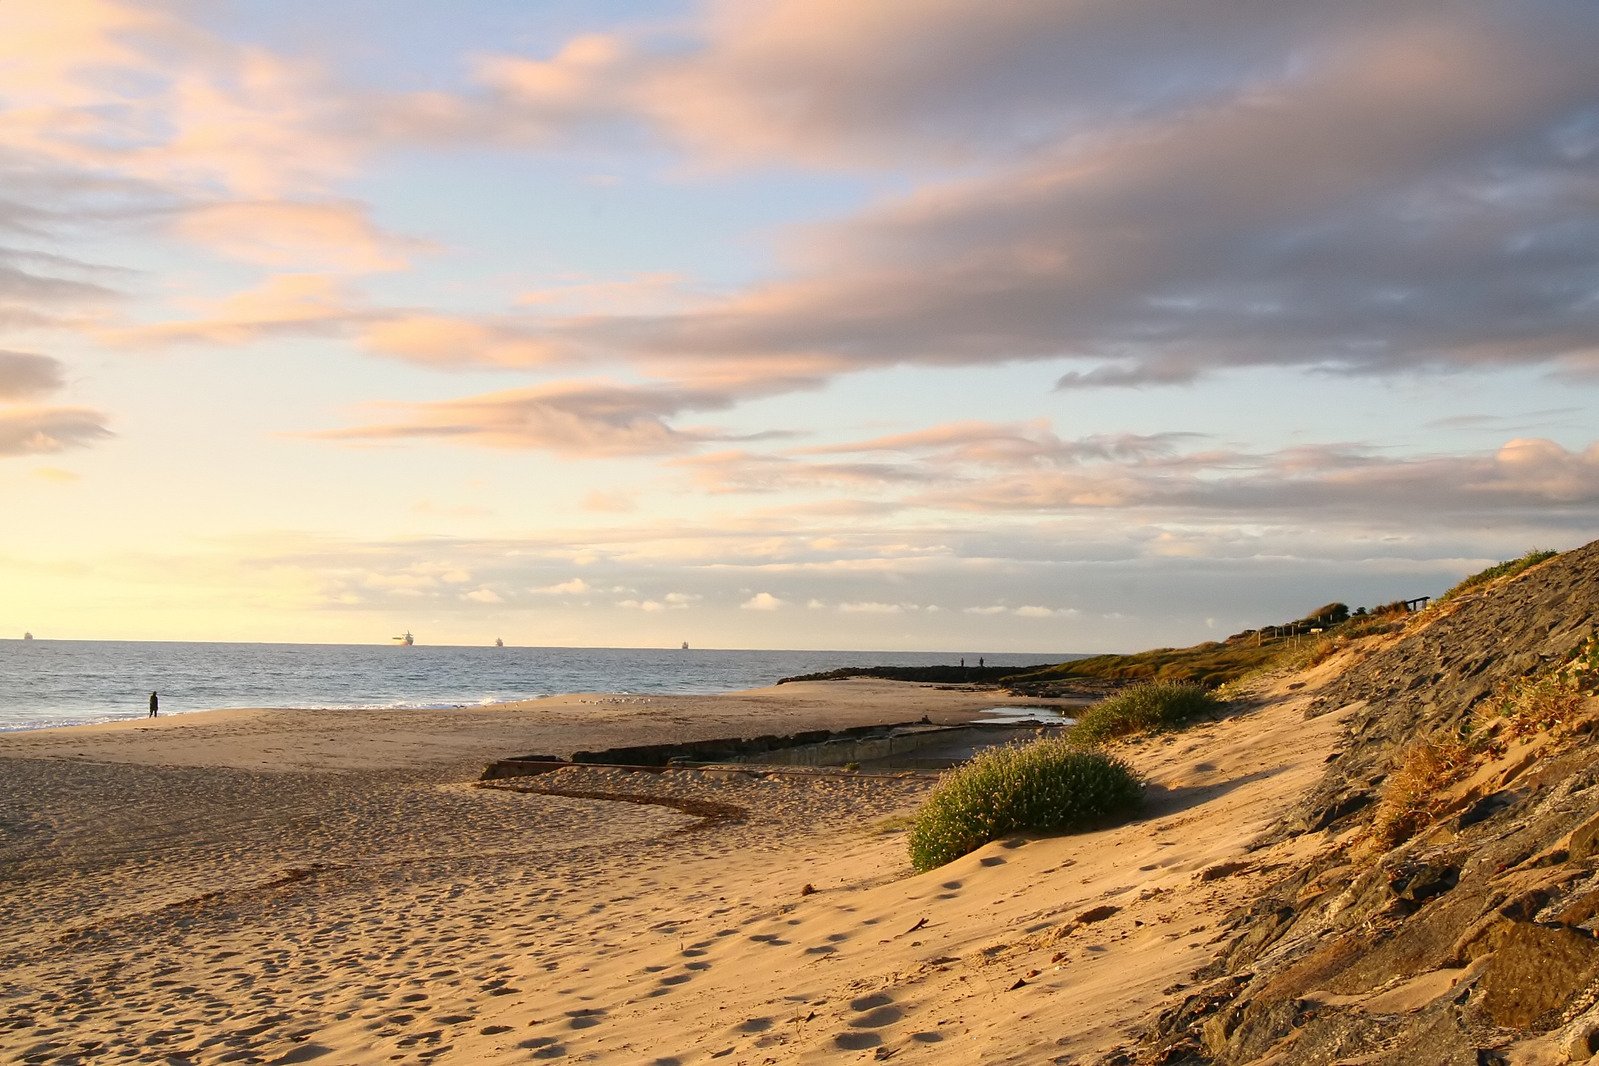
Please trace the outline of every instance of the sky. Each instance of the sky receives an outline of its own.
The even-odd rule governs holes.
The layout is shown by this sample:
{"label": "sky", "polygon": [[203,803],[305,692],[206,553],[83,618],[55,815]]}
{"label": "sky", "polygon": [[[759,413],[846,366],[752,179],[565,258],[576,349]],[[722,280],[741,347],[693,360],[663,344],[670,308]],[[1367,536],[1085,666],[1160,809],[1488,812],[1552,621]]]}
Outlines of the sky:
{"label": "sky", "polygon": [[0,637],[382,643],[409,629],[420,643],[1072,653],[1189,644],[1296,617],[1334,599],[1358,606],[1439,593],[1468,573],[1535,548],[1571,549],[1599,532],[1599,6],[1580,0],[1321,0],[1311,5],[1242,0],[485,0],[449,5],[417,0],[56,0],[0,10]]}

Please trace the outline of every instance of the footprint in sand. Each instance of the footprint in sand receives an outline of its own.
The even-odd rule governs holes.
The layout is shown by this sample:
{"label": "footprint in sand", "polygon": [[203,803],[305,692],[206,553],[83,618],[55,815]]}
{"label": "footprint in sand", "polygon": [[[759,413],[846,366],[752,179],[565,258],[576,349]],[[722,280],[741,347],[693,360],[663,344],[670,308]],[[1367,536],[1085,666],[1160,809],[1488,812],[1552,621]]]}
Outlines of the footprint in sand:
{"label": "footprint in sand", "polygon": [[985,867],[990,867],[1004,865],[1007,861],[1005,858],[997,856],[989,856],[981,859],[979,864]]}
{"label": "footprint in sand", "polygon": [[904,1018],[904,1011],[895,1005],[885,1005],[876,1008],[855,1018],[850,1024],[853,1028],[870,1029],[876,1029],[893,1024]]}
{"label": "footprint in sand", "polygon": [[876,993],[851,1000],[849,1005],[850,1009],[857,1012],[863,1012],[889,1005],[894,1002],[893,998],[885,993]]}
{"label": "footprint in sand", "polygon": [[569,1019],[567,1024],[569,1029],[576,1030],[591,1028],[599,1025],[608,1011],[590,1007],[566,1012]]}
{"label": "footprint in sand", "polygon": [[564,1056],[566,1052],[564,1047],[556,1037],[532,1037],[516,1043],[518,1048],[535,1050],[534,1057],[549,1058]]}
{"label": "footprint in sand", "polygon": [[833,1038],[834,1046],[844,1050],[865,1050],[882,1045],[882,1038],[875,1033],[869,1032],[849,1031],[837,1034]]}
{"label": "footprint in sand", "polygon": [[751,1034],[764,1032],[771,1028],[774,1023],[773,1017],[756,1017],[745,1020],[736,1027],[738,1031]]}

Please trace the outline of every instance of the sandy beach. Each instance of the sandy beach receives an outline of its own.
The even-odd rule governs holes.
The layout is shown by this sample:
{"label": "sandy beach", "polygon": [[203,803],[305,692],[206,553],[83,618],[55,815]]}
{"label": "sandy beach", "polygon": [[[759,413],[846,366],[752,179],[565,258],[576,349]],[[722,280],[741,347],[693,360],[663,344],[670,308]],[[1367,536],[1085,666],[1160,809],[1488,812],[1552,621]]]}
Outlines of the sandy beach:
{"label": "sandy beach", "polygon": [[431,1062],[794,1063],[881,1060],[1017,1063],[1092,1061],[1185,987],[1213,953],[1218,922],[1296,842],[1253,853],[1247,847],[1317,775],[1339,731],[1338,715],[1303,720],[1311,685],[1220,722],[1124,748],[1149,785],[1148,813],[1133,825],[1071,838],[1002,840],[935,872],[913,876],[904,852],[904,820],[931,785],[932,776],[566,769],[539,779],[546,789],[667,799],[679,806],[476,787],[484,763],[510,755],[913,720],[955,723],[1011,701],[988,692],[870,681],[810,682],[717,697],[571,695],[504,707],[435,711],[224,711],[0,736],[0,923],[0,1054],[6,1062]]}

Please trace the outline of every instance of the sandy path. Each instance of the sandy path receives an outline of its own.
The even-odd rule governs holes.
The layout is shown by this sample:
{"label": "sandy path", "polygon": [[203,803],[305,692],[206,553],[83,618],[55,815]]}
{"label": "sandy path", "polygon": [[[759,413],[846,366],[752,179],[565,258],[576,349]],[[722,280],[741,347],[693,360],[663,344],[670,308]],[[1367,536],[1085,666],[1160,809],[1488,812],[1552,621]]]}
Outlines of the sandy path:
{"label": "sandy path", "polygon": [[[1338,726],[1331,716],[1308,723],[1287,703],[1131,749],[1155,785],[1150,816],[1136,825],[1078,838],[1004,841],[933,873],[910,877],[901,834],[883,819],[912,810],[927,781],[796,774],[634,773],[583,767],[543,777],[539,784],[575,791],[690,797],[746,812],[714,823],[666,807],[480,789],[465,783],[488,757],[680,736],[713,736],[920,717],[956,720],[996,701],[985,695],[852,681],[711,699],[663,698],[647,706],[576,696],[510,711],[384,712],[333,722],[312,712],[240,712],[0,737],[0,1057],[22,1062],[421,1062],[808,1063],[897,1058],[958,1063],[1068,1061],[1116,1042],[1211,952],[1217,917],[1246,895],[1272,856],[1243,848],[1316,773]],[[1098,906],[1119,909],[1089,923],[1071,921]],[[1248,864],[1226,876],[1201,878],[1224,862]]]}

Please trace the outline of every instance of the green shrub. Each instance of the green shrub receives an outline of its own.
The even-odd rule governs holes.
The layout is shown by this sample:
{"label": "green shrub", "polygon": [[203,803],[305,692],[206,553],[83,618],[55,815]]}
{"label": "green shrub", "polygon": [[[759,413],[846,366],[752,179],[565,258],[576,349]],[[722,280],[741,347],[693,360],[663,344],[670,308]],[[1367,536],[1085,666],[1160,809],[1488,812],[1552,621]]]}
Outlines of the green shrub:
{"label": "green shrub", "polygon": [[1080,745],[1089,745],[1128,734],[1165,731],[1180,727],[1195,718],[1218,710],[1222,704],[1211,692],[1197,685],[1185,683],[1154,682],[1133,685],[1089,708],[1078,720],[1070,735],[1072,741]]}
{"label": "green shrub", "polygon": [[970,762],[946,773],[917,813],[909,834],[909,854],[915,870],[924,871],[939,867],[994,840],[1019,831],[1074,832],[1114,823],[1137,811],[1142,801],[1142,786],[1125,763],[1097,751],[1083,750],[1063,739],[1050,738],[1023,745],[988,749]]}
{"label": "green shrub", "polygon": [[1494,565],[1466,578],[1440,596],[1440,603],[1468,590],[1499,578],[1512,576],[1557,555],[1557,551],[1533,549],[1521,557]]}

